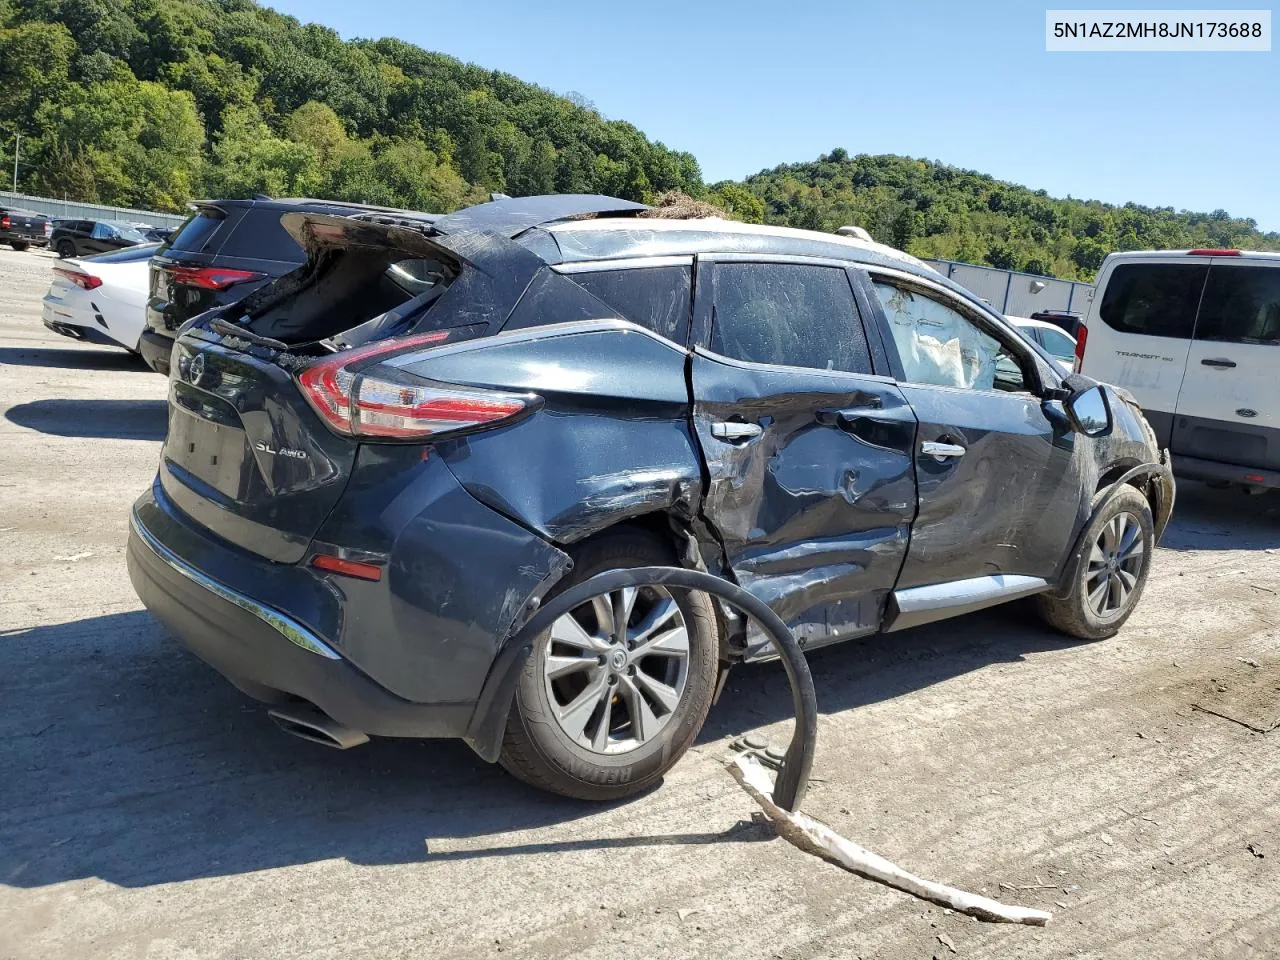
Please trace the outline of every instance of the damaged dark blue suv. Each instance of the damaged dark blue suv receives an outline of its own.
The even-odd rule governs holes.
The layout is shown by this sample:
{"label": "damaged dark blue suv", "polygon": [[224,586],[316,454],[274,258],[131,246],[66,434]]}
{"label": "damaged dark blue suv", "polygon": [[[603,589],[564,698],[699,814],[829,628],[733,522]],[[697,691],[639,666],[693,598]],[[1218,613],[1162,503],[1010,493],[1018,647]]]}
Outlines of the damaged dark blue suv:
{"label": "damaged dark blue suv", "polygon": [[375,736],[458,737],[525,780],[562,794],[599,799],[635,793],[661,776],[694,740],[727,667],[768,654],[762,636],[704,595],[648,586],[589,602],[561,617],[524,657],[510,642],[545,598],[604,570],[667,563],[711,570],[769,602],[807,647],[917,625],[1028,596],[1053,626],[1082,639],[1110,637],[1134,609],[1175,496],[1168,461],[1130,396],[1070,375],[975,297],[902,252],[854,238],[713,220],[662,219],[639,205],[597,196],[498,200],[436,220],[287,213],[282,222],[310,257],[305,265],[240,302],[190,320],[173,349],[169,432],[154,486],[135,503],[127,562],[138,596],[189,648],[269,709],[288,731],[340,747]]}

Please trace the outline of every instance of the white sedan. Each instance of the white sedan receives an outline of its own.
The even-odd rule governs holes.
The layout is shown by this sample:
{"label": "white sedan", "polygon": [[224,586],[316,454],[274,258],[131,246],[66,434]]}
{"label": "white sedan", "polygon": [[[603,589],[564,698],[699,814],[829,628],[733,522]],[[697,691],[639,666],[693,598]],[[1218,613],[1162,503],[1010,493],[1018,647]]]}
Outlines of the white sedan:
{"label": "white sedan", "polygon": [[1075,359],[1076,340],[1063,329],[1049,322],[1028,318],[1009,316],[1005,318],[1018,327],[1031,339],[1040,345],[1059,362],[1066,372],[1073,372]]}
{"label": "white sedan", "polygon": [[54,268],[55,278],[43,300],[42,318],[45,326],[61,335],[87,342],[122,347],[135,353],[145,320],[145,305],[149,290],[151,257],[161,244],[143,244],[95,256],[60,260]]}

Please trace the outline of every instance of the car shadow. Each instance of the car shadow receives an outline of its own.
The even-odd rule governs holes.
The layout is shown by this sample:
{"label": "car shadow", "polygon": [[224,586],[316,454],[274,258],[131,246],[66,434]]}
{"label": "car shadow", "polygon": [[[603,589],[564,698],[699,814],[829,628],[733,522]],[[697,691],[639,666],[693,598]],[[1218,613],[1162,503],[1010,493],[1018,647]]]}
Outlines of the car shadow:
{"label": "car shadow", "polygon": [[16,405],[5,412],[6,419],[15,424],[47,434],[66,437],[103,438],[159,441],[164,439],[167,429],[167,402],[163,400],[103,400],[47,399]]}
{"label": "car shadow", "polygon": [[1280,490],[1253,496],[1236,489],[1218,490],[1194,481],[1179,480],[1173,517],[1161,541],[1161,547],[1176,550],[1219,550],[1270,549],[1280,547]]}
{"label": "car shadow", "polygon": [[[611,847],[762,841],[771,833],[743,822],[724,831],[634,836],[624,802],[607,805],[566,800],[539,792],[479,759],[461,742],[379,740],[343,753],[287,737],[272,725],[263,710],[174,643],[148,613],[130,611],[0,634],[0,854],[0,883],[28,889],[91,876],[128,888],[257,871],[336,858],[373,865]],[[982,615],[965,621],[817,651],[812,658],[821,711],[831,713],[887,698],[996,662],[1014,662],[1030,651],[1060,647],[1063,639],[1018,617]],[[736,670],[701,739],[740,733],[791,716],[791,698],[781,666],[764,664]],[[544,841],[511,834],[587,818],[599,817],[592,828],[600,837]],[[659,794],[628,803],[664,802]],[[502,842],[473,842],[498,835]]]}
{"label": "car shadow", "polygon": [[148,369],[141,357],[123,350],[85,348],[81,349],[30,347],[0,347],[0,364],[40,367],[59,367],[89,369],[132,371],[142,372]]}
{"label": "car shadow", "polygon": [[[1033,653],[1062,649],[1078,643],[1049,628],[1036,617],[1029,603],[1014,603],[990,610],[900,632],[874,635],[813,650],[807,656],[814,682],[820,715],[831,715],[889,699],[993,665],[1020,662]],[[764,663],[739,666],[730,675],[720,701],[711,713],[698,740],[707,742],[794,717],[789,684],[780,663]]]}

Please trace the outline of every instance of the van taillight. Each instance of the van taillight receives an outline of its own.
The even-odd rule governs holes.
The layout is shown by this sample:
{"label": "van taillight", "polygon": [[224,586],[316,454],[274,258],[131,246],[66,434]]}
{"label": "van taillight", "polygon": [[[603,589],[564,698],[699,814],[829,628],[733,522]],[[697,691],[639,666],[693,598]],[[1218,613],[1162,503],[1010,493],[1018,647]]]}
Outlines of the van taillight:
{"label": "van taillight", "polygon": [[1079,323],[1076,335],[1074,371],[1079,374],[1082,370],[1082,366],[1088,335],[1088,327],[1083,323]]}
{"label": "van taillight", "polygon": [[305,398],[334,432],[359,438],[404,440],[425,439],[447,433],[495,424],[521,414],[540,399],[530,394],[518,394],[432,382],[403,372],[394,367],[375,366],[357,373],[350,368],[383,354],[412,352],[412,346],[431,347],[448,338],[448,330],[390,340],[337,354],[303,370],[297,377]]}
{"label": "van taillight", "polygon": [[1188,255],[1197,256],[1242,256],[1242,251],[1238,249],[1224,248],[1202,248],[1188,251]]}

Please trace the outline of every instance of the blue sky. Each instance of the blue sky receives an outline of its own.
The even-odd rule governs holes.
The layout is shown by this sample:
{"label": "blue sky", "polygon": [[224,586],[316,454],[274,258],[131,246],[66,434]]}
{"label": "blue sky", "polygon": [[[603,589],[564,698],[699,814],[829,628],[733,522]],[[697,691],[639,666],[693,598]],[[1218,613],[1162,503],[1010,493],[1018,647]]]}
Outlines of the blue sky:
{"label": "blue sky", "polygon": [[854,153],[892,153],[935,159],[1064,196],[1209,211],[1218,208],[1256,219],[1264,229],[1280,229],[1280,53],[1048,53],[1044,51],[1045,5],[1027,3],[829,2],[654,0],[642,4],[556,0],[537,3],[495,0],[423,5],[405,0],[266,0],[276,10],[335,28],[344,38],[393,36],[554,89],[581,92],[608,117],[631,121],[653,139],[695,154],[708,181],[743,176],[781,163],[809,160],[839,145]]}

